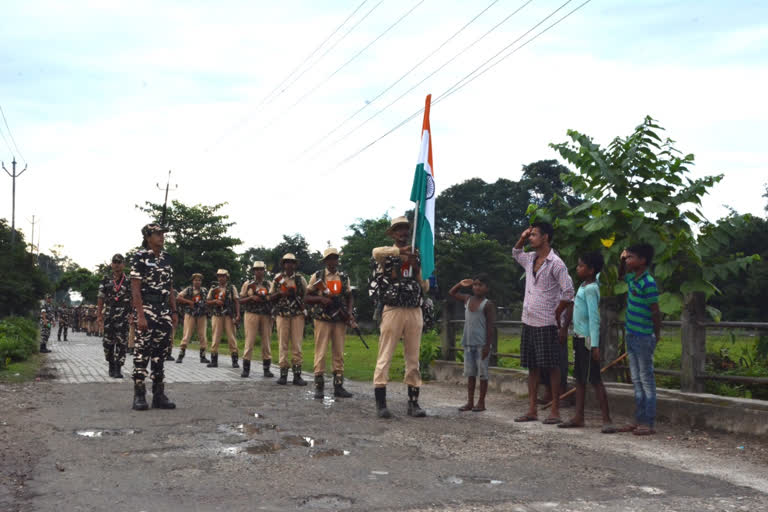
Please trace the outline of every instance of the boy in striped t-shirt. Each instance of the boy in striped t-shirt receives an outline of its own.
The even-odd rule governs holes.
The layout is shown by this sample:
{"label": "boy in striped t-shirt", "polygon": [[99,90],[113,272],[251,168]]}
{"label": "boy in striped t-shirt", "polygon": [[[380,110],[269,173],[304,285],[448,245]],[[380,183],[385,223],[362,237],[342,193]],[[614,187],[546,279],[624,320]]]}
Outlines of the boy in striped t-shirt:
{"label": "boy in striped t-shirt", "polygon": [[650,435],[655,433],[654,427],[656,412],[656,391],[653,361],[654,350],[660,339],[661,316],[658,304],[658,289],[655,281],[648,271],[654,255],[654,248],[648,244],[636,244],[622,251],[619,272],[619,276],[624,278],[628,286],[626,318],[626,345],[630,363],[630,370],[633,383],[636,406],[636,422],[619,430],[625,432],[631,431],[636,435]]}

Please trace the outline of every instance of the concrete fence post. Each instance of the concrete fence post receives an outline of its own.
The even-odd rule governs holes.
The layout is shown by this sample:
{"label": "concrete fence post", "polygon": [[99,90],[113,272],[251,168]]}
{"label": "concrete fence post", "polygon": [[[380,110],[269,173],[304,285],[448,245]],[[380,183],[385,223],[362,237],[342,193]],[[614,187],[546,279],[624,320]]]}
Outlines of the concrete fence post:
{"label": "concrete fence post", "polygon": [[682,345],[681,362],[681,374],[680,385],[681,391],[701,393],[705,390],[704,381],[698,377],[705,372],[706,352],[706,329],[701,325],[705,320],[705,295],[701,292],[693,292],[686,297],[681,319],[681,341]]}
{"label": "concrete fence post", "polygon": [[442,359],[449,361],[453,361],[456,360],[456,353],[453,349],[455,348],[455,326],[451,323],[453,307],[449,300],[445,300],[442,305],[441,326],[442,341],[441,346]]}
{"label": "concrete fence post", "polygon": [[493,367],[497,367],[498,365],[499,358],[497,354],[498,352],[498,328],[494,326],[493,330],[492,341],[489,358],[489,366]]}

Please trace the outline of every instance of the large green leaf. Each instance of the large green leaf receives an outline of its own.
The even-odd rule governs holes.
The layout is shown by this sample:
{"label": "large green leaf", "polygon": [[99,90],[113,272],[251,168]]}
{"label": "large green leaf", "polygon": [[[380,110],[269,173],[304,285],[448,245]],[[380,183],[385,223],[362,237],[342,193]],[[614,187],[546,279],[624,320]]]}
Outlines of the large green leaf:
{"label": "large green leaf", "polygon": [[675,316],[682,311],[683,301],[682,297],[678,294],[669,292],[664,292],[659,297],[659,308],[663,314]]}
{"label": "large green leaf", "polygon": [[594,232],[602,230],[608,229],[614,225],[616,219],[612,216],[603,215],[603,216],[592,219],[584,225],[584,230],[588,232]]}

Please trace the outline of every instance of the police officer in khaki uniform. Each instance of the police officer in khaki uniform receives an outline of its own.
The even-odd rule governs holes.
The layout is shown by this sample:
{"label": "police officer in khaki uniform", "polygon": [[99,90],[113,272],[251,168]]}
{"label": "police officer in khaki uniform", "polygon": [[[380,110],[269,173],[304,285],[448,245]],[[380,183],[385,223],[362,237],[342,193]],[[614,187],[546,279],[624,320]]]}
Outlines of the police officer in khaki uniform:
{"label": "police officer in khaki uniform", "polygon": [[212,307],[213,316],[212,321],[212,333],[211,362],[206,366],[211,367],[218,367],[218,348],[222,333],[226,334],[232,361],[232,368],[239,368],[238,361],[238,349],[235,334],[235,326],[240,320],[240,305],[238,292],[234,285],[229,283],[229,271],[220,268],[217,272],[218,287],[212,288],[208,293],[207,304]]}
{"label": "police officer in khaki uniform", "polygon": [[421,382],[419,363],[420,344],[423,324],[422,309],[423,298],[429,287],[429,282],[422,279],[419,257],[410,245],[410,224],[406,217],[398,217],[393,219],[387,233],[396,243],[390,247],[379,247],[372,250],[372,255],[377,264],[376,277],[378,300],[384,305],[381,317],[379,347],[374,377],[374,385],[378,417],[390,419],[391,415],[386,404],[386,389],[391,361],[397,344],[402,337],[404,344],[405,372],[405,381],[408,387],[408,402],[407,415],[415,417],[424,417],[427,413],[418,405],[419,391]]}
{"label": "police officer in khaki uniform", "polygon": [[314,357],[315,392],[314,399],[324,399],[324,381],[325,361],[329,340],[331,344],[334,396],[348,398],[353,395],[343,388],[344,359],[343,355],[346,332],[346,324],[342,309],[346,312],[352,312],[353,302],[349,277],[338,268],[340,257],[339,251],[334,248],[327,248],[323,254],[323,261],[326,268],[313,274],[309,283],[306,303],[314,305],[312,312],[314,323],[315,348]]}
{"label": "police officer in khaki uniform", "polygon": [[176,363],[181,364],[185,356],[187,346],[191,340],[193,334],[196,332],[200,346],[200,363],[207,363],[211,362],[205,356],[205,351],[207,348],[207,316],[206,301],[208,290],[202,286],[203,275],[195,272],[192,276],[192,285],[187,287],[178,294],[176,302],[184,307],[183,337],[180,346],[180,352],[176,359]]}
{"label": "police officer in khaki uniform", "polygon": [[269,378],[274,376],[270,370],[271,364],[271,350],[272,312],[273,304],[269,299],[269,291],[272,286],[271,282],[265,279],[266,267],[264,261],[257,261],[252,264],[253,279],[243,283],[240,293],[240,304],[245,311],[244,316],[245,344],[241,377],[245,378],[249,377],[253,349],[257,335],[261,337],[261,352],[264,377]]}
{"label": "police officer in khaki uniform", "polygon": [[302,344],[305,321],[304,310],[304,300],[307,288],[307,283],[303,276],[296,274],[297,262],[295,255],[291,253],[286,253],[281,260],[282,271],[276,275],[270,290],[270,300],[277,302],[275,307],[277,315],[276,322],[279,343],[279,354],[280,376],[276,383],[282,385],[286,385],[289,366],[288,352],[290,347],[292,354],[290,362],[293,372],[293,385],[304,386],[308,384],[301,378],[302,362]]}

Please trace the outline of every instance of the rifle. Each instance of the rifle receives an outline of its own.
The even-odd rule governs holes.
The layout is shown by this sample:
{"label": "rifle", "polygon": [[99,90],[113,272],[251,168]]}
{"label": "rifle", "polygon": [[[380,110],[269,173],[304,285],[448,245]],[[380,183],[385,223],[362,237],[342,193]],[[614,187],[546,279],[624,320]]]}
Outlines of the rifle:
{"label": "rifle", "polygon": [[[360,339],[366,349],[371,349],[370,348],[363,337],[360,328],[356,324],[354,316],[349,312],[343,303],[340,294],[329,297],[333,302],[326,307],[326,311],[331,318],[335,319],[339,319],[353,329]],[[319,281],[314,284],[322,294],[326,296],[329,296],[329,290],[323,281]]]}

